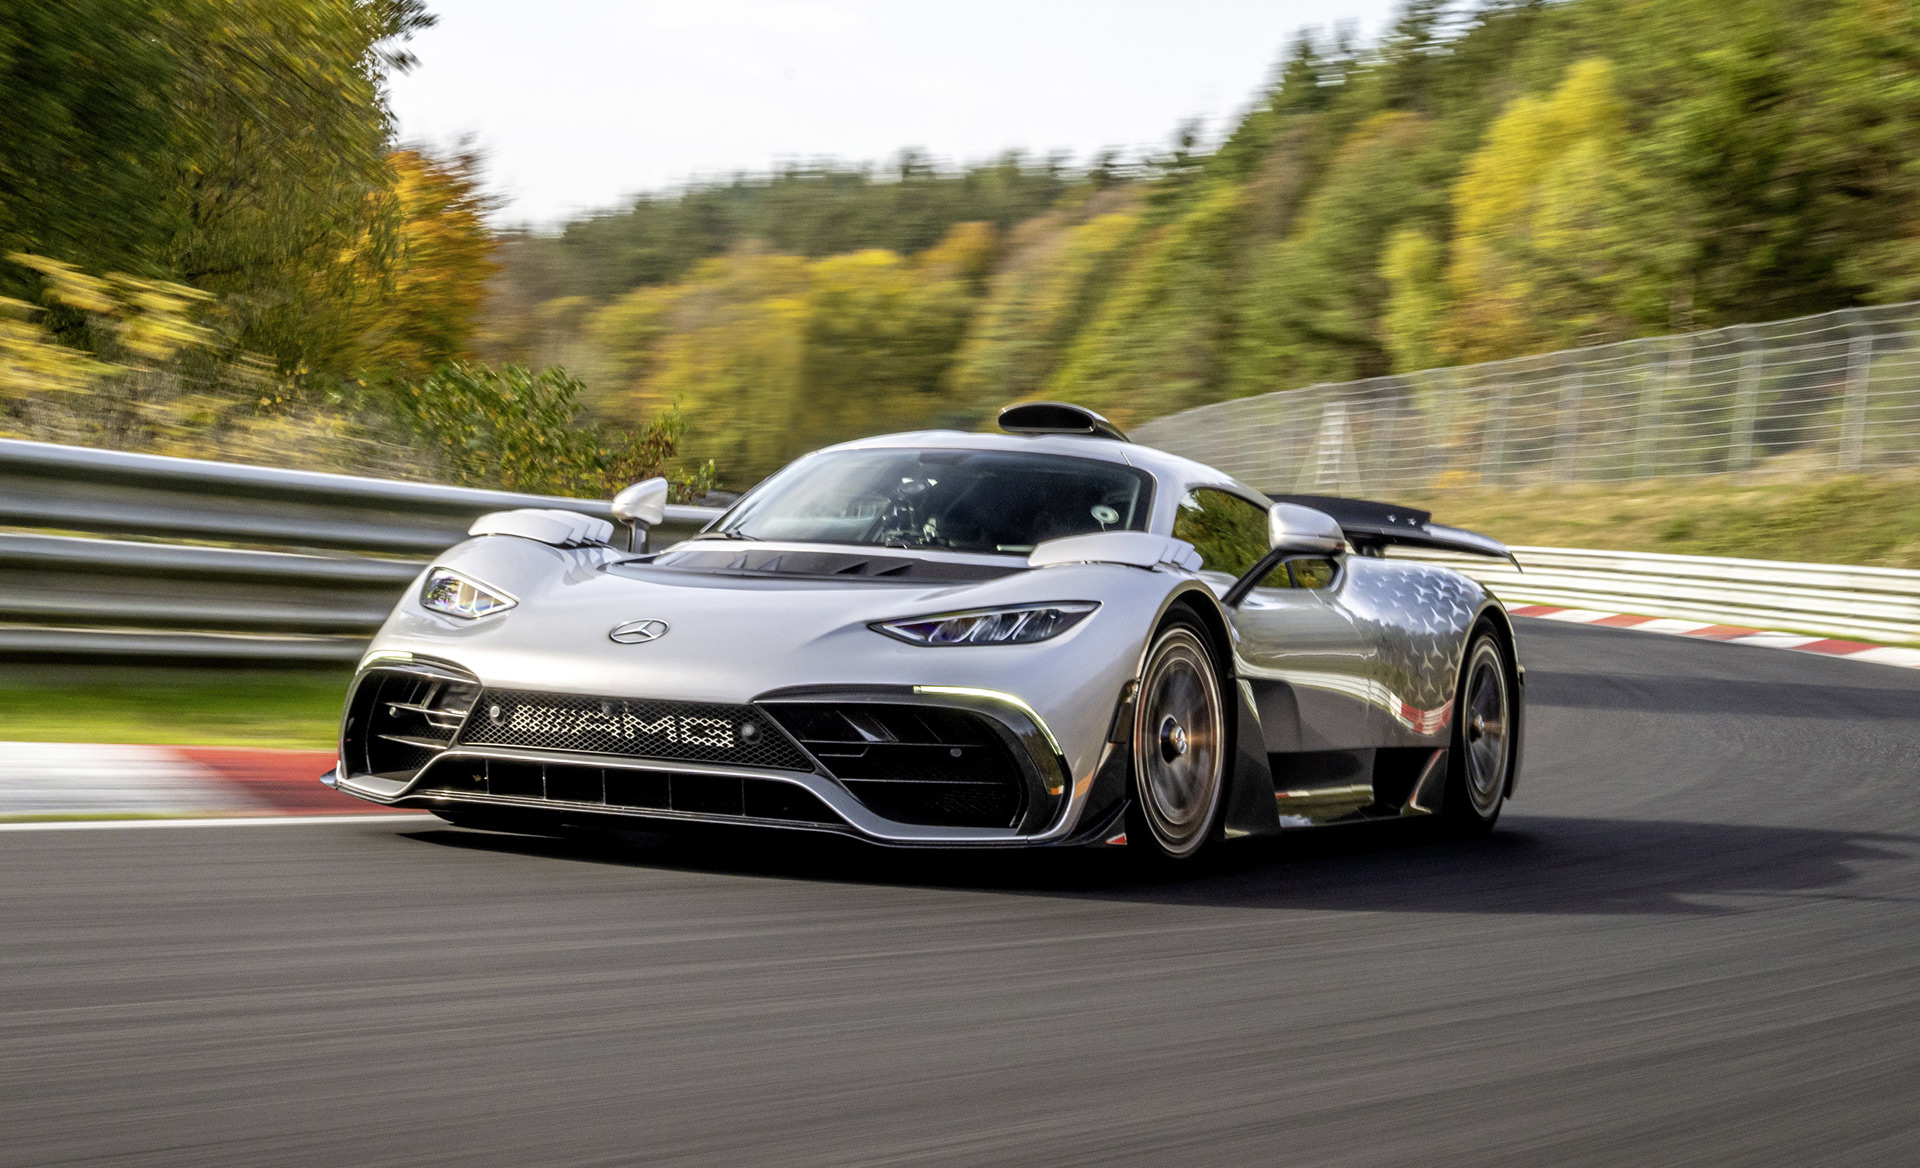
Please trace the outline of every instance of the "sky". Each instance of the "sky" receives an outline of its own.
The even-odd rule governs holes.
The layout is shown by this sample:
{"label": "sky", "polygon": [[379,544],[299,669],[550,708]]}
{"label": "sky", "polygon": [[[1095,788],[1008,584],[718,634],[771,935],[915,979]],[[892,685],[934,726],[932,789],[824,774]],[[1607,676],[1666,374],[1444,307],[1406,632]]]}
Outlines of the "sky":
{"label": "sky", "polygon": [[1180,122],[1197,117],[1215,134],[1249,104],[1296,31],[1350,21],[1369,39],[1388,23],[1395,0],[672,0],[430,0],[439,22],[411,44],[420,64],[391,85],[401,140],[445,150],[467,136],[486,154],[490,188],[504,201],[496,221],[548,227],[583,211],[622,204],[636,192],[804,160],[883,161],[912,146],[946,162],[979,161],[1016,148],[1037,156],[1063,150],[1078,162],[1109,146],[1131,155],[1166,146]]}

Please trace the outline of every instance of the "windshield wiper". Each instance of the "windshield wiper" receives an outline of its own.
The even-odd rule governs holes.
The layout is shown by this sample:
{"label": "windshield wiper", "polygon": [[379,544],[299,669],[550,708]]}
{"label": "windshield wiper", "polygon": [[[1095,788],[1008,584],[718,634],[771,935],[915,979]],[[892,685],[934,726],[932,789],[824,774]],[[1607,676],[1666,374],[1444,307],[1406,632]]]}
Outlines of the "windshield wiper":
{"label": "windshield wiper", "polygon": [[742,541],[760,541],[760,537],[752,536],[736,530],[722,530],[724,531],[705,532],[692,537],[694,540],[719,539]]}

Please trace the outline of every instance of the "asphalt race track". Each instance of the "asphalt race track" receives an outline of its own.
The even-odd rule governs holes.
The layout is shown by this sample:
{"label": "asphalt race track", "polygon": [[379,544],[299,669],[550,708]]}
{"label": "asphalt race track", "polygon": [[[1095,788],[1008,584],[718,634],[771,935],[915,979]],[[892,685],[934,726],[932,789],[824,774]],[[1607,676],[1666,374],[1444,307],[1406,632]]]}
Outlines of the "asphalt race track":
{"label": "asphalt race track", "polygon": [[1106,854],[934,857],[733,834],[694,840],[548,841],[393,823],[0,833],[0,1165],[1063,1164],[1511,1165],[1920,1164],[1920,672],[1683,638],[1525,622],[1532,722],[1520,795],[1491,839],[1458,844],[1400,830],[1287,836],[1203,875],[1156,884]]}

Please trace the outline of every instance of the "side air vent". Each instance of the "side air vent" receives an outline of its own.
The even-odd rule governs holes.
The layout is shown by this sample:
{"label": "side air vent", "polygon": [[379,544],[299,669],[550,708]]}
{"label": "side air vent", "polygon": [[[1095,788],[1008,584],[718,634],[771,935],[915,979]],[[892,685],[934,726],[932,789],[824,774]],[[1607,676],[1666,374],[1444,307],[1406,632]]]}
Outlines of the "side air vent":
{"label": "side air vent", "polygon": [[451,667],[416,665],[369,670],[361,675],[350,698],[343,733],[343,755],[352,773],[405,781],[450,745],[471,711],[480,689],[475,679]]}
{"label": "side air vent", "polygon": [[922,825],[968,827],[1009,827],[1017,822],[1025,802],[1025,778],[1007,742],[984,716],[965,710],[917,705],[855,702],[788,702],[768,703],[765,708],[869,810],[894,822]]}

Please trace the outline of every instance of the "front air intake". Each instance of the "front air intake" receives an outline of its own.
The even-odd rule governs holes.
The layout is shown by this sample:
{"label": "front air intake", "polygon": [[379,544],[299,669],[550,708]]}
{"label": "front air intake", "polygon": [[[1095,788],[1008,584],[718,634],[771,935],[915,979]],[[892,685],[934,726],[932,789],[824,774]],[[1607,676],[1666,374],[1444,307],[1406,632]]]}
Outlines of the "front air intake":
{"label": "front air intake", "polygon": [[615,755],[644,759],[812,772],[812,763],[781,729],[751,706],[648,699],[614,698],[490,688],[481,692],[458,740],[462,747],[506,747],[532,750]]}
{"label": "front air intake", "polygon": [[348,702],[342,737],[342,755],[352,775],[406,781],[449,746],[469,715],[480,688],[476,679],[453,667],[439,664],[416,663],[369,669],[359,677]]}
{"label": "front air intake", "polygon": [[931,826],[1007,828],[1017,823],[1025,804],[1026,779],[1007,741],[991,720],[973,711],[922,705],[869,702],[780,702],[765,706],[798,741],[871,812],[895,822]]}

